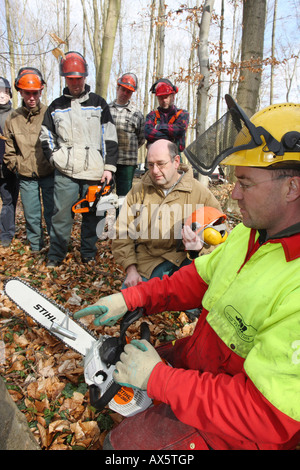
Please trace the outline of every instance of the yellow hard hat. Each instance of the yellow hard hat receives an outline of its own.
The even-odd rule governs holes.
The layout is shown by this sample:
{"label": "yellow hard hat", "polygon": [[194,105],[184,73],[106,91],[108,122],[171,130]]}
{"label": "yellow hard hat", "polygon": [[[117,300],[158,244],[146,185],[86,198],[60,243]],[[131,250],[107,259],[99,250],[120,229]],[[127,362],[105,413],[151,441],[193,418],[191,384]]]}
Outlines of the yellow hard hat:
{"label": "yellow hard hat", "polygon": [[229,110],[216,122],[185,149],[184,153],[194,168],[204,175],[210,176],[219,164],[225,165],[279,168],[283,168],[300,165],[300,104],[290,103],[275,104],[267,107],[258,112],[250,119],[243,110],[233,99],[230,95],[224,95]]}
{"label": "yellow hard hat", "polygon": [[294,162],[300,165],[300,104],[290,103],[284,103],[271,105],[259,111],[250,119],[261,139],[261,143],[257,146],[249,131],[246,122],[236,137],[233,147],[233,152],[222,161],[222,165],[246,166],[257,167],[284,167],[290,165]]}

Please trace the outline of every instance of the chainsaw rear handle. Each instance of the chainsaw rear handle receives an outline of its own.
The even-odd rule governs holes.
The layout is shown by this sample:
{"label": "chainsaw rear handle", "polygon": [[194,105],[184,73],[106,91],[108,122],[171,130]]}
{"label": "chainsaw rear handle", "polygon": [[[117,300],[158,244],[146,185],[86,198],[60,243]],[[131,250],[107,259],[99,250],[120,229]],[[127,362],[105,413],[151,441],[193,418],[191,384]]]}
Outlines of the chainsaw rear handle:
{"label": "chainsaw rear handle", "polygon": [[[101,358],[106,365],[116,364],[118,362],[126,344],[126,338],[125,334],[128,327],[143,315],[144,309],[139,308],[137,309],[126,313],[122,319],[120,333],[120,337],[112,337],[107,339],[102,345],[100,354]],[[111,384],[101,397],[99,389],[95,384],[89,385],[90,401],[91,405],[98,411],[102,411],[107,404],[109,403],[122,387],[122,386],[113,381]],[[141,325],[140,331],[141,338],[150,341],[150,330],[147,323],[143,322]]]}
{"label": "chainsaw rear handle", "polygon": [[89,385],[90,402],[91,406],[92,406],[98,411],[102,411],[108,403],[109,403],[122,387],[122,386],[115,382],[113,382],[110,386],[104,393],[100,398],[100,394],[99,389],[95,384]]}

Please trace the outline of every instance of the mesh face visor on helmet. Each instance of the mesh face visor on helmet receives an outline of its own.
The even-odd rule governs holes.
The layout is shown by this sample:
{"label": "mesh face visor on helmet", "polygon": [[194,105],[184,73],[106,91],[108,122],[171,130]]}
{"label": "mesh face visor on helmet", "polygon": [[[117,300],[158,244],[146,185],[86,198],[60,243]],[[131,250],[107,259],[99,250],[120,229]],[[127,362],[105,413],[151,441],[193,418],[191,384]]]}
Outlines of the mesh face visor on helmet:
{"label": "mesh face visor on helmet", "polygon": [[126,88],[134,92],[137,90],[138,82],[138,80],[135,74],[131,73],[127,73],[125,74],[124,74],[118,79],[117,84]]}
{"label": "mesh face visor on helmet", "polygon": [[14,83],[15,88],[17,91],[22,90],[41,90],[44,88],[45,82],[43,79],[41,72],[37,69],[32,67],[22,67],[19,71]]}
{"label": "mesh face visor on helmet", "polygon": [[178,87],[172,84],[172,82],[168,79],[166,79],[162,78],[158,80],[151,86],[150,91],[151,92],[157,96],[160,96],[172,94],[177,94],[178,92]]}
{"label": "mesh face visor on helmet", "polygon": [[79,77],[88,77],[88,66],[84,57],[78,52],[70,51],[65,54],[65,58],[60,59],[59,70],[60,75],[66,78]]}
{"label": "mesh face visor on helmet", "polygon": [[229,110],[215,123],[201,135],[184,150],[185,155],[194,168],[198,170],[201,174],[208,176],[212,174],[216,167],[227,157],[232,154],[241,150],[252,149],[261,146],[269,159],[263,166],[269,166],[273,164],[272,160],[279,156],[283,156],[285,151],[292,152],[299,152],[299,148],[296,144],[300,137],[299,132],[290,132],[284,135],[280,141],[273,137],[264,127],[260,126],[256,127],[250,120],[243,110],[237,104],[230,95],[225,95],[225,99]]}

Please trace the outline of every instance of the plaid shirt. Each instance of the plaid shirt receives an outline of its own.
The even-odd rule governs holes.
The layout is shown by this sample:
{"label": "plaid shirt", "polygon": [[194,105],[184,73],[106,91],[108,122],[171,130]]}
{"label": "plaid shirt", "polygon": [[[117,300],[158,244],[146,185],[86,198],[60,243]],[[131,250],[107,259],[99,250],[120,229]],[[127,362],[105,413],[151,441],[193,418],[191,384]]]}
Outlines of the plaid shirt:
{"label": "plaid shirt", "polygon": [[127,165],[136,165],[138,156],[138,148],[144,144],[145,140],[144,131],[145,119],[142,113],[133,105],[129,103],[127,106],[118,106],[114,100],[113,102],[109,104],[111,113],[117,130],[119,151],[118,164]]}
{"label": "plaid shirt", "polygon": [[151,143],[160,139],[167,139],[176,143],[180,152],[184,150],[185,146],[185,136],[189,121],[189,115],[188,111],[176,108],[174,105],[168,113],[164,112],[159,106],[157,110],[152,111],[146,116],[145,129],[145,136],[147,141]]}

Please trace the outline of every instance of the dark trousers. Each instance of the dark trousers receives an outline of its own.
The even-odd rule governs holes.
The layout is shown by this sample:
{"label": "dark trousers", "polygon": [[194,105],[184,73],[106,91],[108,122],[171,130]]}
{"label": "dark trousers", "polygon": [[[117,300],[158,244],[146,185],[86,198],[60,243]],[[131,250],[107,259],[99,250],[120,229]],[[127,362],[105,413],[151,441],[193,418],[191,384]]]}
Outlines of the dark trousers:
{"label": "dark trousers", "polygon": [[11,241],[15,234],[15,214],[19,191],[19,183],[17,177],[13,174],[11,174],[10,177],[4,178],[0,178],[0,195],[2,202],[2,208],[0,216],[0,241]]}
{"label": "dark trousers", "polygon": [[116,191],[118,196],[126,196],[129,191],[131,188],[135,170],[136,169],[136,165],[121,165],[117,164],[117,170],[115,175],[116,181]]}

